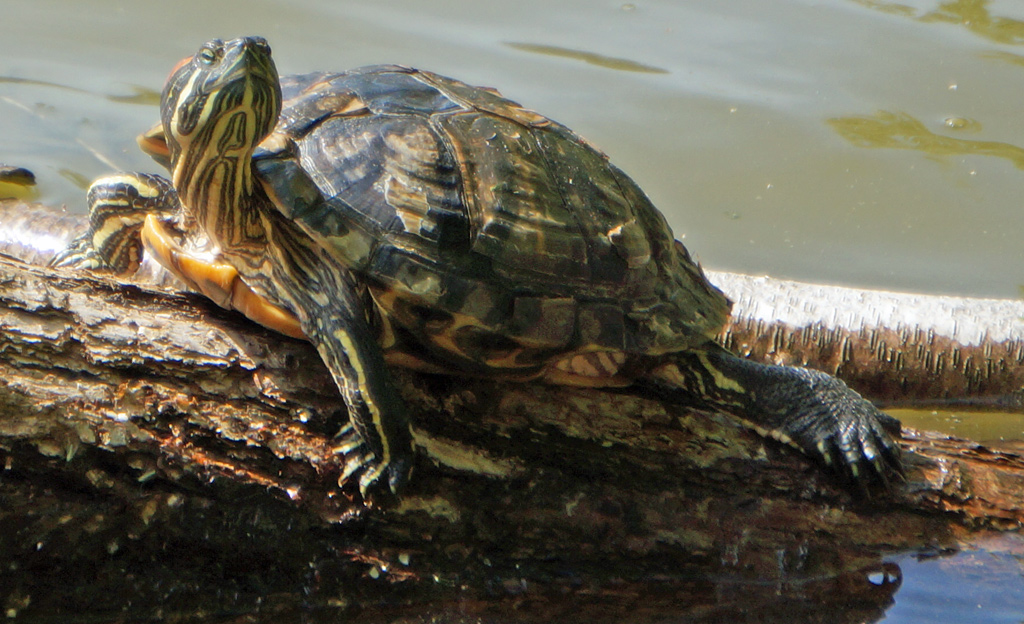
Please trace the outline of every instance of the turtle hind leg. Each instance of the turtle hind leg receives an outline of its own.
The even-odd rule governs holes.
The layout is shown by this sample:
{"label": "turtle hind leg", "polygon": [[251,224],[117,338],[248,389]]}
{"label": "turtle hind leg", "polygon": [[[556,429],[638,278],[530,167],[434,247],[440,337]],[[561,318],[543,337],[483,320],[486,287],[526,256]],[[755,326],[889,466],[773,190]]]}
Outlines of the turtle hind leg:
{"label": "turtle hind leg", "polygon": [[147,214],[169,221],[177,219],[181,211],[181,205],[170,181],[160,176],[137,173],[119,173],[97,179],[90,187],[87,197],[89,208],[89,226],[87,231],[72,241],[66,249],[59,253],[50,261],[50,265],[102,271],[129,276],[138,269],[142,256],[142,244],[139,235]]}
{"label": "turtle hind leg", "polygon": [[899,421],[881,411],[837,378],[813,369],[762,364],[741,358],[715,345],[708,349],[669,355],[642,383],[657,393],[682,403],[726,411],[763,435],[795,447],[812,457],[816,458],[860,487],[873,480],[887,485],[890,474],[902,475],[901,451],[893,438],[901,430]]}

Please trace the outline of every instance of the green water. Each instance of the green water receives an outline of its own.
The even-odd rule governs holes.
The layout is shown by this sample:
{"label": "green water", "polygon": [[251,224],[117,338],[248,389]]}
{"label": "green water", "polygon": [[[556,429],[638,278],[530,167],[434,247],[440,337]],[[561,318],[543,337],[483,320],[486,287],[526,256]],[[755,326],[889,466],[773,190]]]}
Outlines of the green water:
{"label": "green water", "polygon": [[575,129],[608,152],[650,194],[694,253],[709,267],[807,280],[913,291],[1016,298],[1024,281],[1022,227],[1024,119],[1019,96],[1024,74],[1024,4],[974,1],[893,3],[869,0],[722,0],[630,2],[605,1],[433,2],[246,1],[150,3],[116,1],[5,0],[6,15],[0,23],[0,132],[5,162],[31,167],[39,174],[43,200],[82,209],[82,185],[112,168],[153,169],[137,151],[132,138],[156,119],[155,96],[171,66],[208,38],[260,33],[270,39],[282,72],[339,69],[380,62],[406,63],[493,87]]}
{"label": "green water", "polygon": [[902,410],[890,410],[886,411],[901,421],[904,426],[925,430],[941,431],[955,436],[997,445],[1001,442],[1024,440],[1024,414],[993,412]]}

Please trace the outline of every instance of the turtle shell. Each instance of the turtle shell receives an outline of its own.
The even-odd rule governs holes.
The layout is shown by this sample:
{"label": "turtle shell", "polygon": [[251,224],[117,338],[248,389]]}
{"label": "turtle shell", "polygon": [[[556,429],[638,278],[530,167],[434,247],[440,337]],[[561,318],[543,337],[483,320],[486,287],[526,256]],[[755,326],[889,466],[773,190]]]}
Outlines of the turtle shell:
{"label": "turtle shell", "polygon": [[693,348],[706,343],[725,323],[731,304],[706,278],[643,192],[602,153],[566,127],[522,107],[495,92],[430,73],[397,66],[374,66],[343,73],[318,73],[282,78],[284,105],[280,124],[255,154],[255,168],[276,208],[366,283],[386,326],[423,360],[469,369],[535,371],[567,354],[605,351],[644,356]]}

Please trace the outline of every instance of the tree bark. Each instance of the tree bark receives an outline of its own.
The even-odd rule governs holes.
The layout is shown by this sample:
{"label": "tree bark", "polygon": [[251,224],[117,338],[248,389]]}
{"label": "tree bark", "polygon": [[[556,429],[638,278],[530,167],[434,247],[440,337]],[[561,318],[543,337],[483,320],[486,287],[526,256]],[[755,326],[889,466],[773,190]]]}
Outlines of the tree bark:
{"label": "tree bark", "polygon": [[1024,403],[1024,301],[899,293],[810,284],[711,271],[708,277],[734,299],[733,320],[721,338],[726,347],[752,358],[779,364],[812,366],[840,377],[865,395],[888,406],[955,407],[990,409],[1021,413]]}
{"label": "tree bark", "polygon": [[346,414],[327,372],[310,345],[273,334],[196,296],[0,259],[0,561],[0,598],[8,615],[71,616],[121,613],[183,619],[200,613],[254,611],[284,614],[315,607],[303,617],[333,619],[336,609],[361,610],[363,620],[390,620],[409,609],[421,617],[432,610],[509,621],[551,621],[570,616],[598,621],[676,617],[711,622],[756,612],[760,621],[863,621],[880,617],[898,586],[898,571],[881,556],[896,550],[953,547],[979,530],[1019,528],[1024,518],[1024,461],[1020,454],[934,433],[903,430],[907,479],[888,492],[852,493],[801,455],[735,425],[731,419],[623,393],[403,374],[397,377],[413,414],[419,459],[404,498],[367,509],[349,487],[340,487],[331,438]]}

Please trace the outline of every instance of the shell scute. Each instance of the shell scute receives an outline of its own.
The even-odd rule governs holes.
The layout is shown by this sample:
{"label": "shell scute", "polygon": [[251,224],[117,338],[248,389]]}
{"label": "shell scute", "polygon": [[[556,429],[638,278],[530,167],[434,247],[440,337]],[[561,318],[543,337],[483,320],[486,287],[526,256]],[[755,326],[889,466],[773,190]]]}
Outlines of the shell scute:
{"label": "shell scute", "polygon": [[607,156],[576,139],[576,134],[553,122],[551,128],[535,133],[546,157],[547,167],[552,177],[562,182],[559,187],[565,205],[569,206],[576,221],[578,239],[587,241],[588,264],[595,279],[610,285],[619,293],[626,294],[635,282],[647,280],[644,272],[636,271],[650,260],[649,236],[665,236],[661,231],[648,231],[637,224],[637,214],[650,206],[645,196],[631,197],[624,194],[618,180],[611,172]]}
{"label": "shell scute", "polygon": [[[302,168],[308,172],[325,197],[342,215],[344,219],[358,224],[359,228],[385,238],[401,239],[405,245],[431,248],[423,254],[436,255],[440,245],[449,249],[468,246],[469,224],[462,206],[457,168],[452,157],[426,119],[421,116],[388,117],[369,116],[357,119],[329,118],[298,144]],[[336,163],[331,167],[321,167],[324,162]]]}
{"label": "shell scute", "polygon": [[345,88],[356,92],[372,113],[385,115],[398,114],[431,115],[465,107],[452,99],[448,94],[430,83],[418,79],[420,72],[394,66],[377,67],[363,71],[349,72],[331,83],[342,81]]}
{"label": "shell scute", "polygon": [[296,140],[325,119],[332,116],[354,116],[369,113],[365,104],[356,92],[337,81],[338,74],[320,73],[308,74],[281,77],[282,97],[282,110],[279,122],[271,136],[261,144],[265,151],[277,149],[281,138]]}
{"label": "shell scute", "polygon": [[461,81],[424,71],[416,71],[419,79],[432,85],[444,92],[467,108],[488,113],[514,122],[527,127],[545,127],[553,123],[549,119],[506,98],[496,90],[471,86]]}
{"label": "shell scute", "polygon": [[563,201],[558,182],[546,166],[546,160],[538,153],[539,147],[530,129],[508,119],[480,113],[439,116],[437,123],[450,137],[462,175],[465,192],[464,197],[474,235],[471,249],[492,259],[495,271],[503,276],[521,278],[525,273],[537,279],[558,280],[589,280],[591,276],[586,249],[587,242],[578,228],[575,215]]}
{"label": "shell scute", "polygon": [[549,297],[521,296],[514,299],[512,312],[508,325],[508,332],[521,343],[534,348],[560,349],[569,345],[574,336],[576,321],[577,303],[574,299],[566,297]]}
{"label": "shell scute", "polygon": [[435,306],[445,290],[441,273],[435,263],[414,252],[394,246],[385,245],[376,253],[368,269],[371,274],[378,276],[378,280],[414,297],[423,304]]}
{"label": "shell scute", "polygon": [[626,340],[627,332],[626,317],[622,305],[614,302],[582,302],[579,308],[577,323],[580,344],[589,348],[598,347],[611,350],[622,351],[627,350]]}

